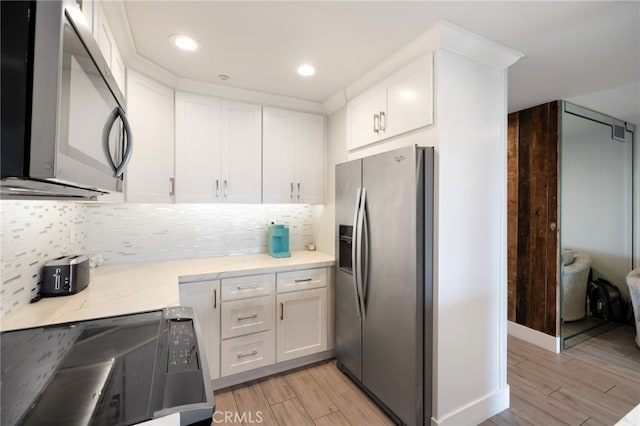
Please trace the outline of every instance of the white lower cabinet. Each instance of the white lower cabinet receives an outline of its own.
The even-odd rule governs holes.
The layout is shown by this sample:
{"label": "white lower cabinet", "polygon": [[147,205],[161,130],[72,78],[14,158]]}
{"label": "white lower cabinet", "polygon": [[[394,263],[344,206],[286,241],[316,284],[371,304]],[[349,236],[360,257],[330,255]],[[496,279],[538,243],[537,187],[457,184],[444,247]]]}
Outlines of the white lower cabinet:
{"label": "white lower cabinet", "polygon": [[278,294],[277,299],[279,310],[279,316],[277,324],[276,351],[276,361],[280,362],[327,350],[327,288],[319,288],[288,293]]}
{"label": "white lower cabinet", "polygon": [[222,339],[225,339],[268,330],[273,329],[275,317],[274,306],[274,295],[267,296],[249,299],[232,301],[223,303],[222,308],[221,333]]}
{"label": "white lower cabinet", "polygon": [[[194,307],[199,322],[212,380],[241,373],[282,362],[325,351],[330,347],[328,333],[330,323],[328,301],[329,268],[324,267],[273,273],[257,274],[180,284],[180,305]],[[243,376],[230,379],[239,383]]]}
{"label": "white lower cabinet", "polygon": [[221,348],[220,359],[222,377],[269,365],[275,363],[275,297],[274,293],[276,274],[272,273],[228,278],[222,279]]}
{"label": "white lower cabinet", "polygon": [[211,380],[219,378],[220,376],[220,280],[212,280],[210,281],[204,281],[179,284],[179,292],[180,304],[183,306],[189,306],[193,308],[200,328],[202,341],[199,346],[204,347]]}
{"label": "white lower cabinet", "polygon": [[222,376],[227,376],[257,368],[270,365],[275,363],[275,334],[273,330],[263,332],[235,338],[222,341],[220,358]]}

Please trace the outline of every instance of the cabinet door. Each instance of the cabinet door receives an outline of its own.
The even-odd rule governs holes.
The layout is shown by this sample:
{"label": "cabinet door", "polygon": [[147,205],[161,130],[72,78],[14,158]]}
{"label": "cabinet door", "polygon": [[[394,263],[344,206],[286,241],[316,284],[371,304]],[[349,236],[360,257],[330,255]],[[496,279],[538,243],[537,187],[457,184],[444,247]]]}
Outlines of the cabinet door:
{"label": "cabinet door", "polygon": [[275,335],[272,329],[267,331],[229,339],[222,341],[220,358],[221,366],[222,377],[274,364],[275,360],[275,352],[274,347]]}
{"label": "cabinet door", "polygon": [[81,9],[86,20],[89,29],[91,29],[92,33],[97,40],[94,31],[94,23],[97,19],[96,17],[94,20],[94,16],[95,10],[97,5],[95,0],[84,0],[81,4]]}
{"label": "cabinet door", "polygon": [[327,268],[316,268],[303,270],[277,273],[276,285],[277,293],[283,293],[295,291],[305,290],[322,287],[326,287],[328,282],[327,275]]}
{"label": "cabinet door", "polygon": [[256,298],[228,301],[222,303],[221,318],[221,338],[225,339],[265,331],[273,329],[275,320],[275,301],[273,295]]}
{"label": "cabinet door", "polygon": [[224,301],[251,298],[270,295],[274,292],[275,282],[275,273],[263,274],[248,276],[225,278],[222,279],[222,300]]}
{"label": "cabinet door", "polygon": [[175,112],[176,116],[175,163],[175,201],[181,203],[205,203],[216,202],[222,199],[223,192],[220,169],[220,102],[218,98],[180,93],[176,93]]}
{"label": "cabinet door", "polygon": [[310,204],[323,204],[324,196],[324,119],[323,115],[296,113],[294,142],[294,170],[296,198],[295,202]]}
{"label": "cabinet door", "polygon": [[122,92],[125,93],[125,70],[124,63],[120,54],[104,10],[100,2],[95,2],[90,7],[95,9],[95,22],[90,23],[93,25],[94,36],[101,51],[117,84]]}
{"label": "cabinet door", "polygon": [[194,308],[200,328],[202,341],[201,345],[204,349],[206,353],[206,359],[210,375],[212,380],[220,377],[220,280],[214,280],[212,281],[207,281],[179,284],[179,290],[180,304]]}
{"label": "cabinet door", "polygon": [[172,203],[172,183],[174,168],[174,101],[173,90],[129,69],[127,75],[127,111],[132,131],[133,149],[131,160],[126,170],[126,198],[127,202]]}
{"label": "cabinet door", "polygon": [[294,201],[294,170],[293,163],[294,141],[294,112],[266,107],[263,110],[263,203],[290,203]]}
{"label": "cabinet door", "polygon": [[261,137],[262,129],[261,106],[223,100],[221,104],[221,156],[222,160],[221,169],[222,198],[227,202],[240,203],[260,203],[262,196],[262,141]]}
{"label": "cabinet door", "polygon": [[121,91],[125,94],[125,67],[124,62],[116,45],[114,45],[112,52],[112,60],[110,65],[113,76]]}
{"label": "cabinet door", "polygon": [[277,307],[276,360],[280,362],[323,351],[327,349],[327,288],[321,288],[277,295]]}
{"label": "cabinet door", "polygon": [[99,48],[107,63],[110,65],[111,61],[112,45],[114,44],[112,33],[102,6],[100,2],[96,2],[94,5],[95,11],[95,21],[93,25],[94,36]]}
{"label": "cabinet door", "polygon": [[374,115],[378,115],[385,110],[385,93],[379,89],[375,88],[360,95],[348,104],[348,137],[347,146],[348,150],[352,150],[367,145],[376,141],[382,137],[379,131],[379,123],[374,122]]}
{"label": "cabinet door", "polygon": [[385,87],[387,102],[386,114],[384,126],[384,137],[391,137],[433,123],[433,118],[432,53],[410,64],[395,74],[386,82]]}

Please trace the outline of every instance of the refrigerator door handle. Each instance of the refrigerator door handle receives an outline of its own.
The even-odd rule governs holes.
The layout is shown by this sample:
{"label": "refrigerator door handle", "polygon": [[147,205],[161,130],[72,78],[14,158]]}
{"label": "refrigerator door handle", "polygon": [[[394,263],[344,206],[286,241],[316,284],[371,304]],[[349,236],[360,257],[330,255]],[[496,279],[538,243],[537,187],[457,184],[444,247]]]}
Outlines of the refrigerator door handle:
{"label": "refrigerator door handle", "polygon": [[366,317],[364,301],[364,295],[362,271],[363,271],[362,264],[363,231],[365,211],[364,211],[366,196],[366,188],[362,188],[359,203],[359,209],[356,230],[357,239],[355,244],[356,248],[356,262],[353,268],[354,272],[357,271],[355,274],[356,280],[356,284],[359,297],[358,297],[360,313],[364,320]]}
{"label": "refrigerator door handle", "polygon": [[351,252],[352,260],[352,265],[353,281],[355,294],[356,308],[356,312],[359,318],[361,317],[360,304],[360,294],[358,288],[358,274],[359,272],[356,266],[357,264],[358,242],[357,225],[360,214],[360,207],[361,193],[362,189],[358,188],[357,192],[356,201],[356,205],[354,213],[352,239],[352,254]]}
{"label": "refrigerator door handle", "polygon": [[361,207],[363,228],[360,234],[362,241],[362,252],[361,257],[362,269],[360,270],[362,279],[361,291],[362,299],[362,311],[364,312],[366,308],[366,298],[368,286],[368,272],[369,250],[369,234],[368,213],[367,204],[366,189],[363,189]]}

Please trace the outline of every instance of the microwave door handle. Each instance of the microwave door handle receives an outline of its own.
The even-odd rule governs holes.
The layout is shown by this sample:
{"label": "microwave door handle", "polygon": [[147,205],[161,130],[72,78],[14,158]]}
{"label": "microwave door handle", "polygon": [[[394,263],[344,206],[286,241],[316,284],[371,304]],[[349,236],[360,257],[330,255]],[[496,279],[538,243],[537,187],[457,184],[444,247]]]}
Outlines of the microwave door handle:
{"label": "microwave door handle", "polygon": [[104,154],[114,174],[114,177],[117,177],[117,167],[111,155],[109,147],[109,139],[111,131],[118,117],[119,113],[118,111],[119,107],[116,107],[109,115],[103,129],[102,138],[102,146]]}
{"label": "microwave door handle", "polygon": [[132,134],[129,122],[123,110],[119,107],[117,107],[117,112],[121,119],[122,120],[126,143],[126,148],[121,161],[120,165],[118,165],[115,171],[115,177],[121,177],[127,165],[131,158],[132,152]]}

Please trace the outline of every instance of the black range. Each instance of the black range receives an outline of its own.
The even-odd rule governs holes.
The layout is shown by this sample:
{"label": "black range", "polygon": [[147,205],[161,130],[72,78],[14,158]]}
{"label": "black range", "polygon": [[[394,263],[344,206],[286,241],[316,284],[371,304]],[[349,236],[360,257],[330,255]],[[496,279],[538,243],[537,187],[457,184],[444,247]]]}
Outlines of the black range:
{"label": "black range", "polygon": [[198,328],[191,308],[175,307],[162,310],[4,332],[0,335],[1,357],[1,415],[3,425],[129,425],[179,415],[181,425],[194,424],[210,424],[215,406],[205,355],[198,341]]}

